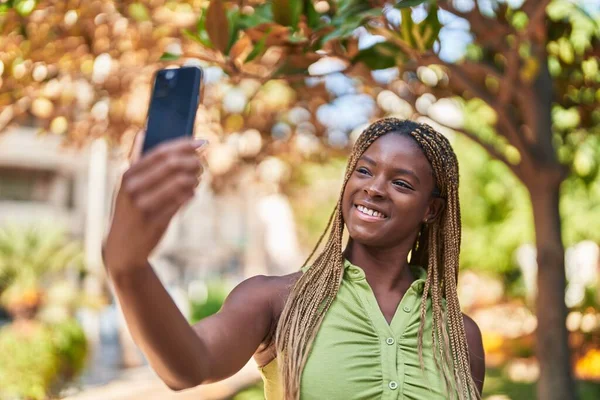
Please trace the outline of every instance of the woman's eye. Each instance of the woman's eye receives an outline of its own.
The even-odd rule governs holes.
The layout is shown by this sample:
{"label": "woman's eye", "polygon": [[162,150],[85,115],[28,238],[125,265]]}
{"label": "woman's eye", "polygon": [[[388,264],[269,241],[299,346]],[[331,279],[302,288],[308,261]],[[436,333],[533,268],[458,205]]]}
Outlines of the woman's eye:
{"label": "woman's eye", "polygon": [[410,185],[403,181],[394,181],[393,184],[400,187],[406,188],[412,190],[414,189],[410,186]]}
{"label": "woman's eye", "polygon": [[369,174],[369,172],[366,168],[362,167],[360,167],[355,170],[361,174]]}

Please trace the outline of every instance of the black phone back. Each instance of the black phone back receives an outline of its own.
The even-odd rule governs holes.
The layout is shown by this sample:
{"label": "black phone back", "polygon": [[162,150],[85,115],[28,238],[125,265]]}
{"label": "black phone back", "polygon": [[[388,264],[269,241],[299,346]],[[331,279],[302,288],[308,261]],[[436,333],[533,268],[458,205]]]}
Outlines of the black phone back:
{"label": "black phone back", "polygon": [[158,70],[155,76],[154,85],[149,108],[146,132],[143,149],[144,154],[162,142],[185,136],[192,136],[197,107],[200,99],[200,87],[202,79],[202,70],[194,66],[187,66],[179,68]]}

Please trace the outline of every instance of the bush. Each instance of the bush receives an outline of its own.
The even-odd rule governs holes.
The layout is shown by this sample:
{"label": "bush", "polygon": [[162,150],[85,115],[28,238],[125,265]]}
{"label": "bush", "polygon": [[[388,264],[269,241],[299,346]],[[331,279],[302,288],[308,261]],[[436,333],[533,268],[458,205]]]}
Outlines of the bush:
{"label": "bush", "polygon": [[14,225],[0,228],[0,306],[6,309],[13,319],[34,319],[43,302],[48,284],[64,278],[66,271],[70,268],[72,272],[77,271],[83,271],[84,252],[80,243],[69,238],[66,230],[58,226],[45,225],[27,226]]}
{"label": "bush", "polygon": [[59,392],[65,382],[71,379],[83,369],[87,352],[87,343],[82,328],[73,318],[59,324],[51,325],[33,321],[25,321],[8,325],[0,329],[0,399],[44,399]]}

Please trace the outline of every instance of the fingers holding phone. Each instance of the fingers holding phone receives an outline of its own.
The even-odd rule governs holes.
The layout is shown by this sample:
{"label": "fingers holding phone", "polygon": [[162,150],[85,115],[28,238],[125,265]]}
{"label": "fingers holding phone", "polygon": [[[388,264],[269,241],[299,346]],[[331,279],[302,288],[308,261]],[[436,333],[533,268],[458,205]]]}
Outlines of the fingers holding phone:
{"label": "fingers holding phone", "polygon": [[203,140],[180,139],[163,144],[131,166],[123,178],[123,187],[136,206],[150,218],[166,206],[185,197],[193,196],[194,190],[198,184],[203,169],[198,150],[203,149],[207,142]]}
{"label": "fingers holding phone", "polygon": [[202,79],[202,69],[195,67],[181,67],[183,68],[159,70],[156,75],[148,113],[147,130],[136,135],[130,159],[132,163],[128,171],[124,174],[115,205],[115,211],[105,247],[105,261],[108,267],[114,270],[124,270],[138,266],[145,266],[147,258],[165,232],[171,219],[180,208],[193,197],[195,189],[199,183],[203,168],[200,160],[206,141],[193,139],[193,129],[196,111],[198,105]]}
{"label": "fingers holding phone", "polygon": [[200,157],[206,146],[206,141],[183,138],[163,143],[133,163],[123,176],[121,186],[116,200],[114,216],[106,243],[105,252],[107,266],[121,271],[145,264],[146,260],[165,232],[172,218],[182,206],[192,199],[203,169]]}

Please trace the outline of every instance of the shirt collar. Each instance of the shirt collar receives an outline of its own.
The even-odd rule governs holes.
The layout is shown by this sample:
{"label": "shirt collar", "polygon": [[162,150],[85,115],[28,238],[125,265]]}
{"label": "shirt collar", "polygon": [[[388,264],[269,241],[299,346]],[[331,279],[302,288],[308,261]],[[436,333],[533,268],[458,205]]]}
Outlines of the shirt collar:
{"label": "shirt collar", "polygon": [[[417,279],[411,284],[410,288],[415,290],[418,294],[422,294],[425,286],[425,281],[427,277],[427,273],[426,269],[420,266],[414,265],[408,265],[413,275]],[[344,265],[345,273],[352,279],[365,279],[365,275],[363,270],[359,267],[351,263],[348,259],[344,259]]]}

